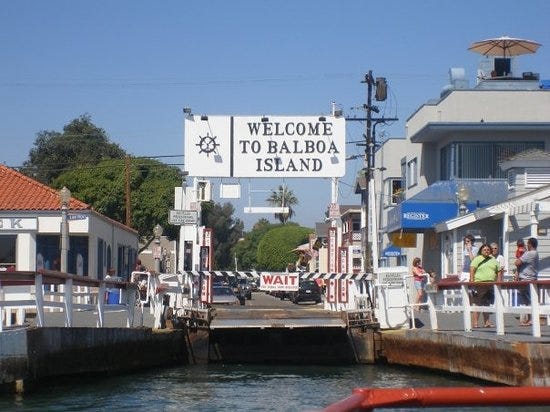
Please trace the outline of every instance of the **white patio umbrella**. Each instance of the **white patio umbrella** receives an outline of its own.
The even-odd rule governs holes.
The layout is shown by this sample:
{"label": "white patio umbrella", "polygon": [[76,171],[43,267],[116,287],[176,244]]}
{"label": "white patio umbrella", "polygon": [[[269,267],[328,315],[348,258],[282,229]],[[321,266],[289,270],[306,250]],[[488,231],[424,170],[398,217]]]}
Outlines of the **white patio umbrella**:
{"label": "white patio umbrella", "polygon": [[523,39],[513,38],[506,36],[502,36],[502,37],[474,42],[468,49],[468,50],[487,56],[500,56],[505,57],[516,56],[525,54],[536,53],[537,49],[542,45],[534,41]]}

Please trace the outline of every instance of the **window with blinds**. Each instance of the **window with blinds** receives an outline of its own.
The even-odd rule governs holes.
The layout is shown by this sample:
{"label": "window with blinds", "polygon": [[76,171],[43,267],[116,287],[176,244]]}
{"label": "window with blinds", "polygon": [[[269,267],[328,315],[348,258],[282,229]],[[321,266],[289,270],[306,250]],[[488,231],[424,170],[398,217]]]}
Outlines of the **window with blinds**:
{"label": "window with blinds", "polygon": [[525,171],[525,187],[532,189],[541,187],[550,184],[550,168],[527,168]]}
{"label": "window with blinds", "polygon": [[442,148],[440,152],[441,160],[441,168],[440,170],[441,180],[450,180],[456,178],[474,179],[477,178],[506,178],[506,172],[502,171],[499,166],[500,162],[528,149],[539,149],[544,150],[544,142],[507,142],[503,143],[487,142],[454,142]]}

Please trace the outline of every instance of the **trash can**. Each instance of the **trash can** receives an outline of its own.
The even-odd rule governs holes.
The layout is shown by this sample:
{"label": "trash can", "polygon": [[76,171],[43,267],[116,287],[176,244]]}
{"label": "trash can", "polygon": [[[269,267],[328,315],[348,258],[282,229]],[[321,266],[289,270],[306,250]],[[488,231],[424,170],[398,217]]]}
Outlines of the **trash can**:
{"label": "trash can", "polygon": [[108,290],[108,294],[107,303],[110,304],[119,304],[120,302],[120,290],[115,288],[116,289],[110,289]]}

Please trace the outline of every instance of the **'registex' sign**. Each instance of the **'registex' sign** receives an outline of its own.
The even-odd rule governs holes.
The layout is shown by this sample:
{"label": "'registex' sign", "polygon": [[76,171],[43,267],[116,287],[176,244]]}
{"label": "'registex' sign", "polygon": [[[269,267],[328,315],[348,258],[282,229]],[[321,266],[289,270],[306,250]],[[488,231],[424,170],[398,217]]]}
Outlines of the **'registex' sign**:
{"label": "'registex' sign", "polygon": [[217,177],[341,177],[345,175],[345,118],[327,116],[319,120],[319,116],[296,117],[292,116],[200,116],[194,115],[185,118],[185,167],[191,176]]}

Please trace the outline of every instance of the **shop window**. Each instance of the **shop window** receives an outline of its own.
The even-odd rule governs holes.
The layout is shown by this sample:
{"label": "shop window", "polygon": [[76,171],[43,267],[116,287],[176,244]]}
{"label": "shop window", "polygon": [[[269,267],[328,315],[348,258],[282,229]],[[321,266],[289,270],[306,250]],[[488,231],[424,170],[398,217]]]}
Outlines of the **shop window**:
{"label": "shop window", "polygon": [[390,205],[395,205],[399,203],[403,200],[404,192],[401,178],[391,178],[386,180],[386,199],[385,204],[389,206]]}
{"label": "shop window", "polygon": [[408,162],[407,167],[407,183],[408,183],[407,187],[411,187],[417,184],[418,182],[418,167],[417,158],[415,158]]}
{"label": "shop window", "polygon": [[97,243],[97,279],[103,279],[103,275],[105,266],[105,254],[106,256],[105,244],[104,240],[100,238],[98,238]]}
{"label": "shop window", "polygon": [[36,235],[36,243],[37,261],[40,261],[40,256],[43,266],[43,268],[47,270],[60,270],[60,257],[61,253],[60,248],[60,235]]}
{"label": "shop window", "polygon": [[0,268],[15,270],[16,266],[16,247],[17,235],[0,235]]}
{"label": "shop window", "polygon": [[74,236],[70,238],[70,246],[68,256],[68,272],[74,274],[85,276],[89,275],[88,274],[88,238],[84,236]]}

